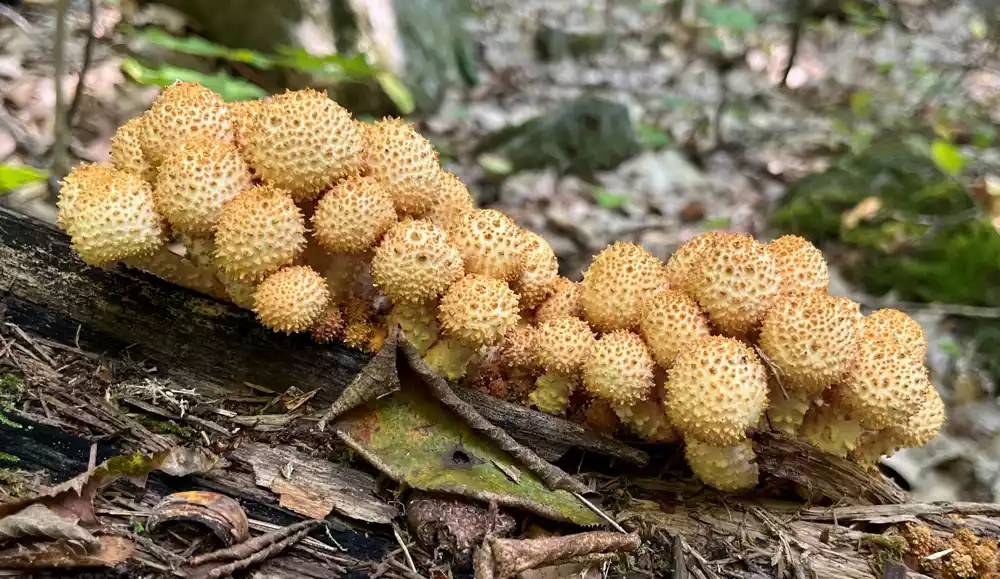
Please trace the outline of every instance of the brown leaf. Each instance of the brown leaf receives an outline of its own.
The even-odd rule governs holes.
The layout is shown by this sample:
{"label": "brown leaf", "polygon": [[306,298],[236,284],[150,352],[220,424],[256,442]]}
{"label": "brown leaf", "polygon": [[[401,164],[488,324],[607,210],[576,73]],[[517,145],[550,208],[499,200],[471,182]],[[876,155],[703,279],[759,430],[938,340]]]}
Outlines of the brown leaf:
{"label": "brown leaf", "polygon": [[42,504],[34,504],[14,514],[0,519],[0,544],[12,539],[32,538],[63,539],[76,542],[81,544],[91,551],[98,549],[100,545],[98,539],[85,529],[79,526],[75,518],[71,519],[65,518],[55,514],[49,508]]}
{"label": "brown leaf", "polygon": [[33,569],[58,567],[62,568],[85,567],[111,567],[128,559],[135,552],[135,545],[129,540],[114,536],[102,536],[98,538],[99,546],[94,553],[88,553],[76,542],[63,540],[36,544],[29,548],[20,545],[0,551],[0,568],[15,569]]}

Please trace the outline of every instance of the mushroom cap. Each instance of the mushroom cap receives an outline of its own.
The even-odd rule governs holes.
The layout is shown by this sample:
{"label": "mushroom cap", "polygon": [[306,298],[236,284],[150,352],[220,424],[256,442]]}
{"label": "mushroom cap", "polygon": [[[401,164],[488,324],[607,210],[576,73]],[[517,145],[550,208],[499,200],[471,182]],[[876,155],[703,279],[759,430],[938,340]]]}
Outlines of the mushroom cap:
{"label": "mushroom cap", "polygon": [[847,371],[853,360],[860,336],[861,318],[860,305],[846,298],[830,296],[816,291],[792,290],[779,295],[764,318],[759,343],[768,358],[781,372],[783,386],[813,396],[817,395],[841,378]]}
{"label": "mushroom cap", "polygon": [[84,190],[100,189],[113,180],[115,174],[120,172],[108,164],[92,163],[82,163],[75,166],[60,182],[60,187],[57,202],[57,216],[56,220],[57,226],[67,233],[74,217],[76,201]]}
{"label": "mushroom cap", "polygon": [[248,100],[229,102],[230,114],[230,118],[233,128],[234,143],[242,152],[246,147],[246,140],[245,133],[249,125],[259,113],[266,100],[256,99]]}
{"label": "mushroom cap", "polygon": [[812,403],[812,398],[800,390],[793,390],[790,385],[786,387],[783,383],[779,385],[772,374],[769,384],[769,392],[767,414],[767,423],[776,431],[792,436],[797,433]]}
{"label": "mushroom cap", "polygon": [[78,188],[72,201],[68,201],[64,220],[68,220],[68,231],[73,248],[88,265],[101,266],[129,258],[148,256],[163,248],[168,237],[162,217],[155,211],[151,186],[137,176],[116,170],[91,172],[76,182]]}
{"label": "mushroom cap", "polygon": [[538,367],[538,361],[536,355],[536,348],[538,341],[538,329],[532,325],[522,322],[506,333],[500,347],[500,358],[507,367],[528,370],[532,370]]}
{"label": "mushroom cap", "polygon": [[431,301],[418,303],[398,302],[394,303],[388,318],[390,324],[394,323],[399,325],[403,333],[413,346],[422,354],[426,352],[438,338],[439,332],[439,325],[437,319],[437,303],[435,299]]}
{"label": "mushroom cap", "polygon": [[704,247],[711,244],[712,240],[717,237],[729,235],[723,232],[711,231],[697,235],[680,245],[668,259],[665,265],[665,270],[668,281],[671,285],[693,296],[697,275],[695,275],[701,259],[700,254]]}
{"label": "mushroom cap", "polygon": [[592,429],[610,436],[613,435],[620,425],[620,420],[617,415],[611,402],[601,398],[590,398],[586,403],[583,416],[583,422]]}
{"label": "mushroom cap", "polygon": [[712,336],[696,341],[677,356],[666,384],[666,405],[670,420],[684,435],[685,439],[698,439],[709,444],[722,446],[734,444],[746,437],[746,430],[756,425],[767,406],[768,380],[765,367],[751,348],[738,340],[721,336]]}
{"label": "mushroom cap", "polygon": [[242,144],[248,163],[260,179],[266,184],[289,191],[297,203],[312,199],[347,175],[360,169],[362,165],[363,140],[349,111],[323,93],[311,89],[289,90],[261,103],[255,115],[248,116],[242,130]]}
{"label": "mushroom cap", "polygon": [[442,169],[438,179],[438,189],[436,199],[425,217],[429,221],[447,230],[456,223],[460,215],[476,209],[474,198],[468,190],[465,184],[455,175],[448,171]]}
{"label": "mushroom cap", "polygon": [[712,445],[693,439],[686,439],[685,444],[685,458],[693,473],[708,486],[724,492],[732,492],[756,487],[759,479],[759,468],[755,461],[756,455],[751,442],[747,440],[738,441],[730,445]]}
{"label": "mushroom cap", "polygon": [[222,213],[216,225],[215,240],[216,244],[215,257],[217,266],[232,276],[245,281],[259,280],[293,262],[305,248],[306,242],[304,217],[287,191],[265,185],[253,187],[239,194],[223,206]]}
{"label": "mushroom cap", "polygon": [[676,443],[681,440],[680,434],[670,422],[661,398],[663,390],[662,385],[658,384],[646,397],[630,405],[612,405],[617,417],[633,432],[649,442],[668,444]]}
{"label": "mushroom cap", "polygon": [[600,337],[593,345],[582,366],[582,377],[585,388],[591,395],[604,398],[617,405],[629,406],[648,396],[654,385],[654,373],[655,363],[645,344],[637,334],[626,330],[615,330]]}
{"label": "mushroom cap", "polygon": [[527,311],[534,309],[544,302],[551,294],[554,288],[553,283],[558,276],[558,263],[556,255],[546,240],[535,232],[523,230],[523,248],[522,252],[524,267],[519,276],[514,279],[512,288],[521,296],[521,309]]}
{"label": "mushroom cap", "polygon": [[270,275],[259,284],[254,294],[254,311],[259,321],[265,326],[277,332],[294,333],[309,330],[327,310],[329,295],[325,281],[319,273],[307,266],[287,266]]}
{"label": "mushroom cap", "polygon": [[439,310],[439,321],[444,332],[451,337],[468,346],[477,348],[484,345],[493,345],[501,341],[505,334],[513,328],[519,320],[518,297],[504,282],[477,274],[469,274],[453,284],[441,299]]}
{"label": "mushroom cap", "polygon": [[393,199],[397,213],[414,217],[422,217],[438,200],[440,183],[442,175],[437,152],[429,140],[417,132],[413,125],[397,118],[387,118],[365,125],[364,139],[367,162],[372,175],[380,182]]}
{"label": "mushroom cap", "polygon": [[540,323],[558,317],[565,316],[580,317],[582,313],[582,288],[580,284],[571,281],[563,277],[556,277],[552,283],[552,294],[535,310],[535,320]]}
{"label": "mushroom cap", "polygon": [[571,375],[577,375],[596,342],[595,336],[589,325],[584,321],[574,317],[564,316],[541,322],[537,328],[535,341],[534,358],[545,371]]}
{"label": "mushroom cap", "polygon": [[854,413],[865,428],[875,430],[902,423],[915,414],[926,399],[926,388],[933,388],[922,361],[912,356],[898,341],[888,338],[863,341],[856,351],[855,357],[836,391],[836,402]]}
{"label": "mushroom cap", "polygon": [[466,271],[494,278],[503,281],[512,281],[523,271],[525,264],[523,251],[525,239],[524,232],[511,218],[495,209],[476,209],[461,214],[449,230],[450,239],[460,248]]}
{"label": "mushroom cap", "polygon": [[376,250],[372,262],[372,276],[375,284],[394,302],[423,302],[437,298],[454,282],[463,275],[462,261],[458,248],[448,241],[445,231],[426,221],[405,218],[386,233]]}
{"label": "mushroom cap", "polygon": [[259,282],[253,281],[244,281],[233,275],[229,274],[223,270],[219,269],[215,274],[217,278],[224,288],[226,293],[231,301],[236,305],[242,308],[252,310],[254,305],[254,295]]}
{"label": "mushroom cap", "polygon": [[725,334],[740,335],[756,329],[778,293],[780,278],[775,261],[765,247],[749,236],[740,233],[711,236],[699,252],[698,266],[694,271],[693,295],[708,314],[713,325]]}
{"label": "mushroom cap", "polygon": [[317,240],[324,248],[333,253],[353,253],[373,249],[385,233],[397,222],[395,211],[391,197],[374,178],[357,175],[351,175],[337,184],[320,198],[312,219],[314,234]]}
{"label": "mushroom cap", "polygon": [[617,241],[597,254],[583,276],[581,304],[584,316],[597,331],[606,332],[621,329],[629,330],[637,327],[644,307],[644,302],[669,286],[662,262],[637,244]]}
{"label": "mushroom cap", "polygon": [[680,291],[674,290],[667,290],[647,300],[644,312],[640,318],[639,333],[645,341],[657,363],[665,369],[669,369],[677,355],[695,341],[711,335],[711,328],[707,315],[693,298]]}
{"label": "mushroom cap", "polygon": [[922,328],[918,322],[904,312],[896,309],[885,308],[873,311],[862,320],[862,333],[865,340],[874,340],[880,338],[887,338],[896,340],[904,350],[922,361],[926,357],[928,345]]}
{"label": "mushroom cap", "polygon": [[831,404],[824,401],[810,407],[805,416],[799,431],[799,437],[804,439],[814,446],[825,452],[836,456],[845,457],[859,445],[864,430],[856,416],[835,404]]}
{"label": "mushroom cap", "polygon": [[151,107],[144,115],[146,119],[141,123],[142,129],[141,147],[147,161],[157,168],[172,150],[190,138],[197,136],[204,136],[224,140],[231,140],[233,136],[228,106],[220,95],[197,83],[178,81],[163,90]]}
{"label": "mushroom cap", "polygon": [[175,231],[195,236],[211,236],[222,212],[223,205],[244,191],[252,187],[252,179],[248,167],[233,143],[212,137],[199,136],[189,139],[180,145],[164,158],[159,168],[154,194],[157,208]]}
{"label": "mushroom cap", "polygon": [[142,150],[141,144],[146,116],[145,113],[130,119],[118,128],[111,140],[111,147],[110,151],[111,165],[116,169],[124,172],[131,173],[151,183],[155,182],[157,174],[156,168],[147,160]]}
{"label": "mushroom cap", "polygon": [[339,338],[344,332],[346,324],[343,314],[338,306],[328,304],[327,308],[319,317],[309,330],[314,340],[319,343],[330,343]]}
{"label": "mushroom cap", "polygon": [[574,378],[561,374],[549,372],[538,377],[535,383],[536,387],[528,396],[528,401],[540,411],[551,415],[560,416],[564,415],[569,405],[571,395],[576,386]]}
{"label": "mushroom cap", "polygon": [[781,279],[780,291],[817,291],[826,293],[829,286],[829,273],[827,264],[820,250],[805,238],[795,235],[784,235],[772,241],[765,246],[774,259]]}
{"label": "mushroom cap", "polygon": [[944,403],[936,388],[932,385],[924,391],[923,400],[918,411],[901,424],[897,424],[890,427],[891,436],[898,441],[901,446],[908,447],[917,447],[925,445],[933,440],[938,436],[945,421],[946,412]]}

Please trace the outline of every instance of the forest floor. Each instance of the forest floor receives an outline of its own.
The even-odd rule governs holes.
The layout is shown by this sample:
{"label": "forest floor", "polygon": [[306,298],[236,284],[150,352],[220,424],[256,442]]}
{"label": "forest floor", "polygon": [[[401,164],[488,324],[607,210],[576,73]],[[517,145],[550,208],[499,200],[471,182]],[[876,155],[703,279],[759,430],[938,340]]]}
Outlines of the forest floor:
{"label": "forest floor", "polygon": [[[441,148],[448,167],[458,173],[484,204],[498,206],[526,226],[543,234],[559,255],[566,276],[577,279],[592,254],[614,240],[637,241],[663,258],[692,235],[715,228],[768,236],[768,215],[797,177],[822,169],[840,154],[863,147],[876,134],[907,131],[913,118],[926,128],[954,122],[974,132],[1000,121],[1000,58],[995,43],[983,39],[983,18],[969,3],[899,0],[893,24],[862,14],[823,21],[805,28],[794,62],[783,84],[790,43],[789,15],[773,0],[752,0],[747,6],[758,17],[751,27],[740,14],[717,14],[713,22],[688,14],[673,18],[662,2],[579,0],[478,0],[469,30],[478,43],[479,85],[450,94],[439,111],[419,123]],[[930,363],[951,412],[948,431],[928,447],[901,453],[888,461],[922,500],[1000,500],[1000,411],[991,386],[957,363],[939,313],[930,308],[916,313],[931,341]],[[644,144],[642,152],[611,170],[597,172],[593,183],[547,169],[498,176],[489,159],[476,154],[478,143],[497,130],[555,110],[582,94],[598,94],[626,106]],[[0,16],[0,163],[43,165],[53,140],[55,91],[52,51],[54,1],[27,1],[23,21]],[[106,161],[116,126],[150,106],[159,89],[135,84],[122,72],[117,26],[123,18],[118,2],[98,1],[95,56],[87,71],[69,148],[74,161]],[[85,2],[72,2],[64,86],[71,95],[77,85],[88,23]],[[4,202],[42,219],[54,220],[54,210],[42,187],[26,187],[11,194]],[[588,46],[581,53],[541,58],[539,40],[555,30]],[[1000,148],[969,152],[978,174],[1000,169]],[[181,26],[173,17],[155,10],[129,15],[131,25]],[[831,291],[868,304],[872,300],[836,280]]]}

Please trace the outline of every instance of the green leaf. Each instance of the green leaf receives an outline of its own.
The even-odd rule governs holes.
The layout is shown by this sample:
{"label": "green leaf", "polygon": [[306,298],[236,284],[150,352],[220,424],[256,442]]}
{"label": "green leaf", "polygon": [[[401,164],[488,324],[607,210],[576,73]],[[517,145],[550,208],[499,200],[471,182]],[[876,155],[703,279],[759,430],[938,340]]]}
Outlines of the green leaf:
{"label": "green leaf", "polygon": [[939,169],[950,175],[955,176],[959,174],[963,171],[965,165],[965,161],[960,151],[953,145],[942,140],[938,139],[932,143],[930,151],[930,156]]}
{"label": "green leaf", "polygon": [[724,43],[718,36],[713,34],[713,35],[704,38],[705,44],[714,51],[721,52],[724,50]]}
{"label": "green leaf", "polygon": [[606,209],[618,209],[625,205],[628,201],[629,197],[624,195],[612,193],[600,187],[592,187],[592,193],[598,205]]}
{"label": "green leaf", "polygon": [[385,92],[404,116],[412,113],[415,107],[414,98],[412,94],[402,81],[395,75],[389,72],[380,72],[376,74],[376,79]]}
{"label": "green leaf", "polygon": [[233,49],[197,36],[181,37],[173,36],[160,29],[152,28],[147,30],[131,33],[130,37],[176,52],[187,54],[225,59],[250,64],[263,69],[272,69],[275,63],[273,58],[258,52],[247,49]]}
{"label": "green leaf", "polygon": [[731,226],[731,218],[727,217],[720,217],[703,221],[700,225],[700,228],[704,231],[713,231],[727,228]]}
{"label": "green leaf", "polygon": [[699,13],[711,26],[746,32],[755,30],[758,26],[757,19],[753,13],[745,9],[720,6],[702,3],[699,7]]}
{"label": "green leaf", "polygon": [[602,520],[566,490],[551,490],[535,475],[509,455],[497,448],[438,403],[424,389],[408,386],[348,413],[334,426],[368,455],[378,459],[379,468],[395,480],[416,489],[428,492],[444,492],[479,499],[488,497],[499,505],[525,509],[551,519],[586,525],[598,525]]}
{"label": "green leaf", "polygon": [[985,40],[989,32],[989,26],[985,19],[982,16],[977,14],[971,18],[968,25],[971,33],[976,40]]}
{"label": "green leaf", "polygon": [[637,125],[637,132],[640,142],[648,149],[660,149],[670,144],[671,140],[670,136],[664,131],[650,124],[640,122]]}
{"label": "green leaf", "polygon": [[987,149],[993,146],[996,141],[996,128],[991,124],[987,124],[980,127],[975,133],[973,137],[973,145],[980,149]]}
{"label": "green leaf", "polygon": [[509,159],[496,154],[484,153],[477,158],[477,161],[482,168],[488,172],[494,175],[504,176],[509,174],[513,171],[513,167]]}
{"label": "green leaf", "polygon": [[0,194],[8,193],[23,186],[33,183],[46,180],[48,176],[47,172],[27,166],[0,165]]}
{"label": "green leaf", "polygon": [[686,98],[669,94],[665,94],[661,96],[661,101],[664,106],[672,108],[680,108],[695,105],[696,101]]}
{"label": "green leaf", "polygon": [[218,93],[228,102],[256,99],[265,97],[268,93],[262,88],[245,80],[222,73],[211,75],[188,69],[170,66],[154,67],[146,67],[134,59],[128,58],[122,61],[122,69],[134,81],[140,84],[167,87],[177,81],[196,82]]}
{"label": "green leaf", "polygon": [[872,94],[867,91],[858,91],[851,94],[850,99],[850,106],[855,116],[862,118],[866,118],[870,116],[871,110],[870,104],[872,99]]}
{"label": "green leaf", "polygon": [[0,461],[15,462],[15,463],[20,461],[19,457],[0,451]]}

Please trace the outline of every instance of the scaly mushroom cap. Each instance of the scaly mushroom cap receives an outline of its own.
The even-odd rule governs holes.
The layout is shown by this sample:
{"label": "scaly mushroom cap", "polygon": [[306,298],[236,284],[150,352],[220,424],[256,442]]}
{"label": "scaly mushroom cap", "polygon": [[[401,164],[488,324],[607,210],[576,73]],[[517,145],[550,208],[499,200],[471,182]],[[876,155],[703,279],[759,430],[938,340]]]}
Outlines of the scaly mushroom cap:
{"label": "scaly mushroom cap", "polygon": [[541,304],[535,311],[535,319],[539,323],[563,316],[582,317],[582,286],[562,277],[557,277],[552,284],[552,295]]}
{"label": "scaly mushroom cap", "polygon": [[817,291],[826,293],[829,286],[829,274],[827,264],[820,250],[807,240],[799,236],[793,235],[784,235],[770,242],[766,247],[774,259],[781,279],[780,291]]}
{"label": "scaly mushroom cap", "polygon": [[554,373],[546,373],[538,378],[535,383],[537,387],[528,395],[528,401],[540,411],[555,416],[562,416],[566,411],[569,405],[570,397],[576,386],[574,378],[565,375]]}
{"label": "scaly mushroom cap", "polygon": [[192,137],[203,136],[224,140],[232,140],[233,134],[228,105],[224,101],[220,95],[197,83],[183,82],[179,81],[164,89],[148,111],[142,124],[141,148],[146,159],[153,167],[157,167],[175,148]]}
{"label": "scaly mushroom cap", "polygon": [[760,346],[772,363],[781,370],[783,386],[813,397],[844,376],[853,360],[860,334],[861,318],[860,305],[846,298],[834,297],[815,291],[791,290],[778,296],[764,319],[759,341]]}
{"label": "scaly mushroom cap", "polygon": [[288,266],[269,276],[259,284],[254,295],[254,306],[253,310],[262,324],[276,332],[293,333],[309,330],[327,310],[329,295],[325,281],[319,273],[307,266]]}
{"label": "scaly mushroom cap", "polygon": [[243,146],[248,163],[264,183],[288,190],[296,202],[311,200],[347,175],[361,169],[363,142],[349,111],[322,93],[311,89],[302,89],[283,93],[261,103],[256,114],[249,117],[242,131]]}
{"label": "scaly mushroom cap", "polygon": [[928,345],[922,328],[919,323],[904,312],[899,310],[889,308],[876,310],[863,318],[862,325],[862,332],[865,340],[873,340],[885,338],[896,340],[905,351],[922,361],[926,357]]}
{"label": "scaly mushroom cap", "polygon": [[259,113],[266,100],[253,99],[253,100],[236,101],[229,103],[230,111],[230,118],[233,128],[234,142],[238,149],[244,151],[246,147],[246,139],[245,135],[247,128],[253,120]]}
{"label": "scaly mushroom cap", "polygon": [[897,341],[885,338],[862,342],[848,371],[836,390],[838,404],[854,412],[865,428],[875,430],[902,423],[916,413],[924,401],[927,388],[933,388],[921,360],[914,357]]}
{"label": "scaly mushroom cap", "polygon": [[325,311],[309,329],[310,333],[315,341],[319,343],[330,343],[342,337],[346,326],[343,314],[338,306],[334,305],[328,305]]}
{"label": "scaly mushroom cap", "polygon": [[475,209],[459,216],[449,231],[450,239],[460,248],[466,271],[505,281],[513,281],[523,270],[525,265],[524,254],[524,231],[509,217],[494,209]]}
{"label": "scaly mushroom cap", "polygon": [[548,242],[541,236],[534,232],[523,230],[523,257],[524,267],[521,273],[513,282],[513,288],[521,297],[521,310],[528,311],[534,309],[544,302],[551,294],[554,288],[553,282],[558,276],[558,262],[555,254]]}
{"label": "scaly mushroom cap", "polygon": [[670,422],[663,405],[662,396],[663,388],[659,384],[644,398],[630,405],[612,405],[617,417],[633,432],[647,441],[656,443],[667,444],[678,443],[681,439],[680,434]]}
{"label": "scaly mushroom cap", "polygon": [[101,266],[129,258],[151,255],[165,246],[167,236],[164,222],[155,209],[150,185],[138,177],[121,171],[112,170],[108,172],[94,171],[77,182],[78,188],[75,198],[69,205],[71,213],[63,218],[69,220],[68,232],[73,248],[88,265]]}
{"label": "scaly mushroom cap", "polygon": [[585,388],[592,395],[606,399],[616,405],[629,406],[646,397],[654,386],[654,373],[655,363],[647,347],[639,336],[627,330],[615,330],[602,336],[595,342],[582,366],[582,377]]}
{"label": "scaly mushroom cap", "polygon": [[620,425],[620,421],[610,401],[600,398],[592,398],[586,402],[582,422],[594,430],[605,434],[609,436],[613,435]]}
{"label": "scaly mushroom cap", "polygon": [[683,292],[675,290],[666,290],[647,301],[639,326],[640,334],[645,341],[657,363],[665,369],[669,369],[677,355],[696,340],[712,335],[708,317],[695,300]]}
{"label": "scaly mushroom cap", "polygon": [[105,164],[91,163],[81,163],[73,168],[60,182],[59,195],[57,201],[57,226],[67,233],[74,217],[76,202],[82,192],[88,190],[99,189],[113,180],[115,175],[118,171],[112,167]]}
{"label": "scaly mushroom cap", "polygon": [[209,237],[221,215],[224,204],[252,187],[252,179],[246,164],[233,143],[215,138],[202,136],[189,139],[173,150],[161,163],[154,191],[154,197],[157,208],[174,230],[193,236]]}
{"label": "scaly mushroom cap", "polygon": [[693,284],[693,295],[708,314],[713,325],[726,334],[741,335],[754,330],[759,324],[778,293],[780,279],[775,262],[764,246],[749,236],[740,234],[715,235],[700,249],[698,263],[692,274],[697,278]]}
{"label": "scaly mushroom cap", "polygon": [[497,344],[519,321],[518,296],[504,282],[477,274],[468,274],[451,286],[441,299],[439,310],[439,321],[444,332],[450,337],[471,347]]}
{"label": "scaly mushroom cap", "polygon": [[376,285],[394,302],[418,303],[435,299],[464,274],[459,249],[449,242],[445,231],[426,221],[406,218],[388,231],[377,248],[372,263],[372,276]]}
{"label": "scaly mushroom cap", "polygon": [[708,486],[724,492],[731,492],[753,488],[758,484],[759,470],[752,444],[749,440],[742,440],[730,445],[713,446],[691,438],[685,441],[685,458],[693,473]]}
{"label": "scaly mushroom cap", "polygon": [[516,326],[506,334],[500,348],[500,358],[507,367],[528,370],[537,369],[538,363],[536,355],[536,350],[538,342],[538,328],[522,322]]}
{"label": "scaly mushroom cap", "polygon": [[578,374],[585,360],[596,343],[596,339],[589,325],[578,318],[564,316],[540,323],[537,327],[534,356],[538,363],[545,371],[569,375]]}
{"label": "scaly mushroom cap", "polygon": [[135,175],[151,183],[155,182],[157,174],[156,168],[150,164],[143,153],[141,144],[146,114],[142,114],[129,120],[118,128],[112,139],[110,152],[111,164],[115,169]]}
{"label": "scaly mushroom cap", "polygon": [[423,354],[432,346],[439,336],[439,325],[437,319],[437,300],[432,300],[427,302],[414,303],[400,302],[394,303],[387,320],[391,324],[398,324],[403,333],[419,353]]}
{"label": "scaly mushroom cap", "polygon": [[668,281],[672,286],[682,290],[690,295],[694,295],[694,287],[697,280],[696,272],[701,260],[700,253],[706,246],[711,244],[712,240],[717,237],[727,235],[726,233],[712,231],[695,236],[686,242],[680,245],[668,259],[665,265],[666,274]]}
{"label": "scaly mushroom cap", "polygon": [[[864,431],[863,427],[854,414],[847,412],[836,403],[830,404],[827,400],[812,406],[806,414],[799,431],[799,437],[804,439],[814,446],[825,452],[836,456],[845,457],[857,447]],[[829,396],[830,400],[835,400],[835,396]]]}
{"label": "scaly mushroom cap", "polygon": [[302,252],[306,244],[304,217],[287,191],[264,185],[253,187],[241,193],[223,206],[223,210],[216,226],[215,240],[216,244],[215,259],[218,266],[230,275],[244,281],[259,280],[293,262]]}
{"label": "scaly mushroom cap", "polygon": [[713,336],[696,341],[676,357],[666,385],[666,403],[671,423],[683,433],[686,439],[695,438],[712,445],[724,446],[736,443],[746,437],[746,430],[757,424],[767,405],[768,383],[766,370],[752,349],[738,340],[720,336]]}
{"label": "scaly mushroom cap", "polygon": [[438,160],[438,155],[431,142],[416,131],[413,125],[400,119],[388,117],[366,126],[364,133],[365,151],[370,172],[393,198],[397,213],[414,217],[421,217],[432,208],[438,198],[442,173]]}
{"label": "scaly mushroom cap", "polygon": [[425,217],[429,221],[446,230],[453,226],[461,215],[476,209],[474,198],[465,185],[456,175],[442,169],[439,178],[437,197]]}
{"label": "scaly mushroom cap", "polygon": [[583,276],[581,304],[584,316],[597,331],[606,332],[621,329],[632,329],[638,326],[646,300],[669,287],[663,264],[660,260],[641,247],[633,243],[617,242],[604,249],[596,256]]}
{"label": "scaly mushroom cap", "polygon": [[392,199],[389,195],[374,178],[351,175],[340,182],[322,196],[318,203],[312,220],[315,237],[320,244],[332,253],[355,253],[374,248],[381,238],[397,221]]}
{"label": "scaly mushroom cap", "polygon": [[944,423],[946,414],[943,400],[935,387],[932,385],[925,390],[923,401],[918,411],[907,420],[904,424],[891,426],[892,436],[898,440],[902,447],[916,447],[923,446],[935,439],[939,434]]}

